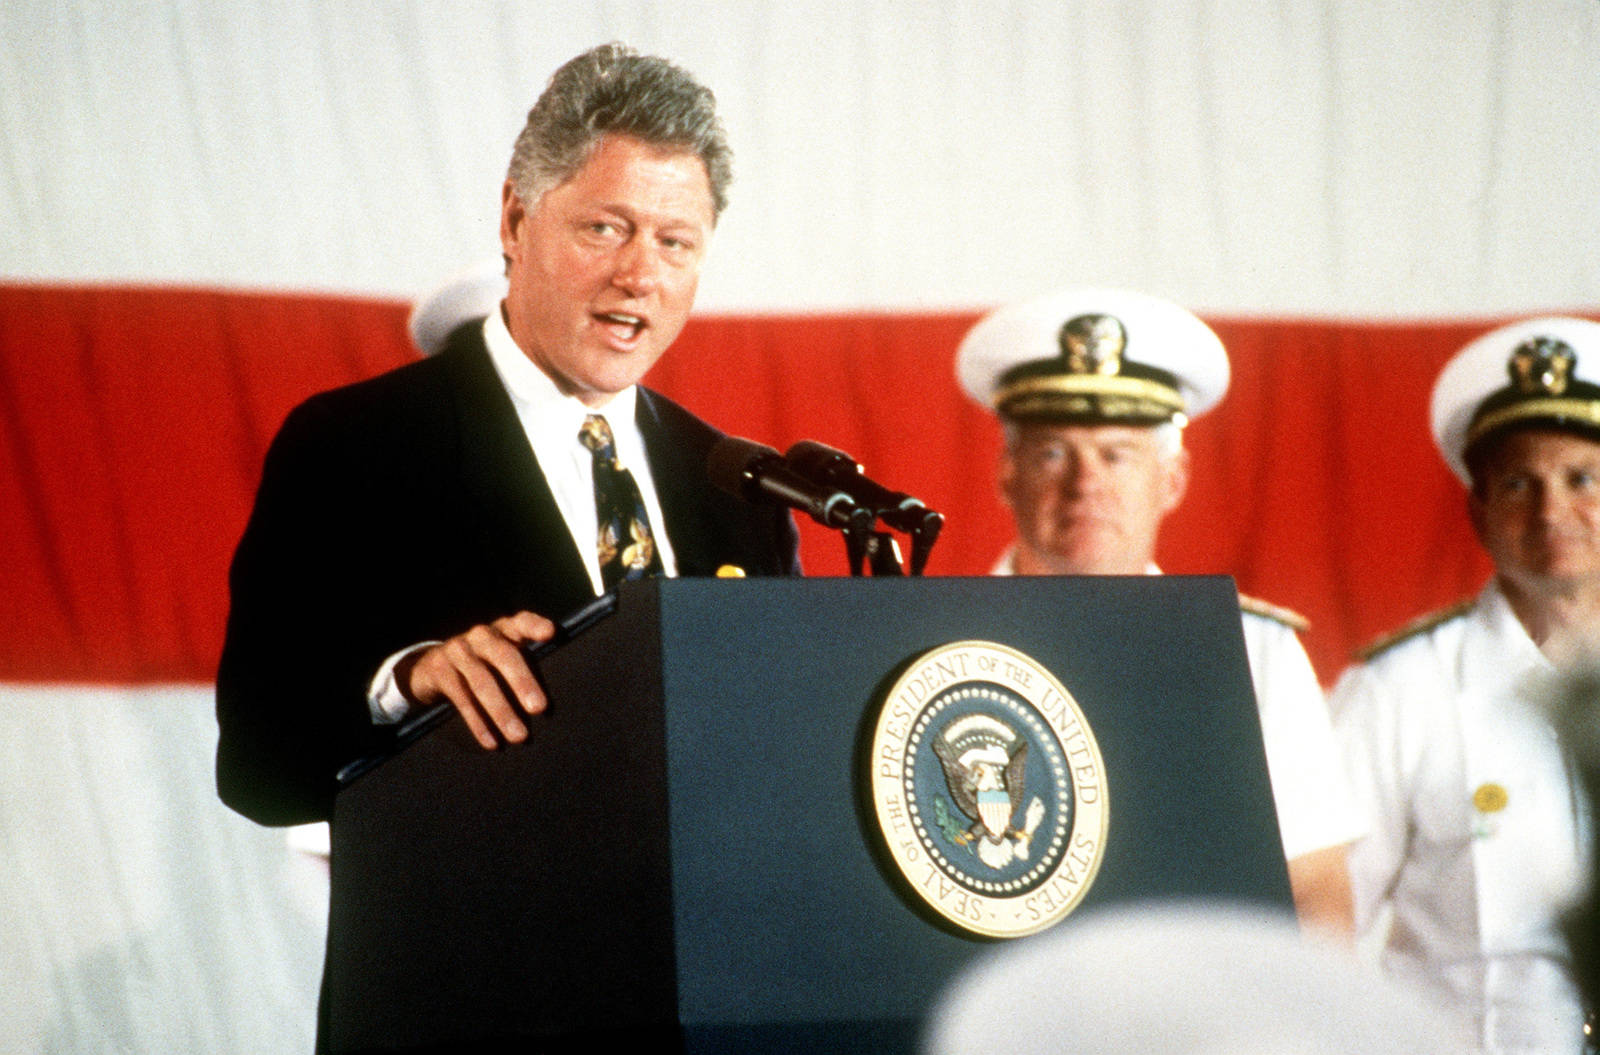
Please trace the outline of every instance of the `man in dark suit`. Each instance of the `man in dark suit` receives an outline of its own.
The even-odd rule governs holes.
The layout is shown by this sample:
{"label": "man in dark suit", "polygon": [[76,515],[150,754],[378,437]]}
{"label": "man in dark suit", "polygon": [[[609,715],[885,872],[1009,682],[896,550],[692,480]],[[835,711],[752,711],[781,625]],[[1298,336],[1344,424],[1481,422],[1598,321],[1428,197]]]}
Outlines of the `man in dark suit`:
{"label": "man in dark suit", "polygon": [[227,804],[262,823],[289,824],[329,817],[340,766],[385,747],[399,719],[421,707],[452,705],[485,748],[523,740],[546,702],[522,649],[551,637],[554,624],[622,578],[645,574],[710,575],[727,565],[753,575],[797,573],[797,536],[787,512],[745,504],[710,485],[704,462],[718,432],[637,382],[679,334],[692,304],[701,264],[730,179],[729,153],[710,92],[668,62],[609,44],[572,60],[555,73],[519,137],[502,193],[501,238],[509,291],[498,312],[457,329],[438,355],[360,384],[313,397],[291,413],[269,451],[257,500],[231,572],[232,607],[218,680],[218,786]]}

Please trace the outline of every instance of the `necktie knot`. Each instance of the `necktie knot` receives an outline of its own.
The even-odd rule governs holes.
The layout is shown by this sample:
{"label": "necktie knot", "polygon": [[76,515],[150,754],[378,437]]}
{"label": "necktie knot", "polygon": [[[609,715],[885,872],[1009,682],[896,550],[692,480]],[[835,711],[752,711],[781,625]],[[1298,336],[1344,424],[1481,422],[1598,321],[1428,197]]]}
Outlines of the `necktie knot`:
{"label": "necktie knot", "polygon": [[615,464],[615,441],[609,425],[603,415],[587,415],[579,432],[580,443],[598,458]]}

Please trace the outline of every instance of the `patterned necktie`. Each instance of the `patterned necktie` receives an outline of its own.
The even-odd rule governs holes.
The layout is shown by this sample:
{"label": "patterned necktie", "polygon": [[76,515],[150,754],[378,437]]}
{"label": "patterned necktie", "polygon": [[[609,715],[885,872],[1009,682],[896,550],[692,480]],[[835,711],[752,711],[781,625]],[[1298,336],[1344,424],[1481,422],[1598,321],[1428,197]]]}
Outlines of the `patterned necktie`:
{"label": "patterned necktie", "polygon": [[613,434],[605,418],[599,415],[589,415],[579,432],[580,442],[592,452],[595,498],[598,524],[597,547],[603,585],[609,593],[620,580],[631,580],[661,573],[662,568],[641,496],[632,474],[617,461]]}

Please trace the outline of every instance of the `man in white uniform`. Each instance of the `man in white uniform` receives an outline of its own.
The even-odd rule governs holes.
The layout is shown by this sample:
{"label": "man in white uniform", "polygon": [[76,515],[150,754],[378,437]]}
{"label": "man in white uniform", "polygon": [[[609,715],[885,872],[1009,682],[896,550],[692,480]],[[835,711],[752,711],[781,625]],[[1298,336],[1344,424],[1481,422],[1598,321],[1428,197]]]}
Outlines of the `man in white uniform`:
{"label": "man in white uniform", "polygon": [[[1230,368],[1221,341],[1201,320],[1177,305],[1129,290],[1072,289],[1001,309],[982,319],[962,342],[957,371],[967,394],[998,415],[1006,434],[997,482],[1017,526],[1017,540],[995,569],[996,574],[1152,574],[1159,526],[1180,503],[1188,482],[1189,460],[1181,439],[1185,422],[1215,406],[1227,389]],[[1281,609],[1242,597],[1244,633],[1291,885],[1303,924],[1345,935],[1351,928],[1351,903],[1345,856],[1347,844],[1361,833],[1360,819],[1344,790],[1325,699],[1296,632],[1304,621]]]}
{"label": "man in white uniform", "polygon": [[1600,626],[1600,385],[1600,325],[1583,319],[1534,319],[1498,329],[1469,344],[1444,369],[1433,391],[1432,427],[1443,456],[1470,490],[1468,505],[1475,532],[1495,565],[1495,577],[1474,600],[1418,622],[1367,651],[1365,662],[1343,675],[1331,699],[1358,798],[1369,816],[1370,834],[1352,849],[1351,863],[1358,927],[1382,942],[1385,967],[1430,984],[1461,1013],[1474,1051],[1558,1053],[1582,1051],[1584,1015],[1556,918],[1584,867],[1581,846],[1588,823],[1577,786],[1541,704],[1560,663],[1591,649]]}

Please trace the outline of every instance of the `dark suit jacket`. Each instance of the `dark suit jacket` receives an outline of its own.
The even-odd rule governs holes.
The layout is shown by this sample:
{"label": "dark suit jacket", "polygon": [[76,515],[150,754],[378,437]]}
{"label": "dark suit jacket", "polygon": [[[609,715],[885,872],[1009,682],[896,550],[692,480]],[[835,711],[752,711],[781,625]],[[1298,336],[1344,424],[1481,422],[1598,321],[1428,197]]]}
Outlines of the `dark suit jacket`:
{"label": "dark suit jacket", "polygon": [[[329,817],[339,768],[386,745],[394,730],[372,725],[366,701],[367,686],[383,659],[409,644],[448,636],[523,608],[559,620],[594,597],[587,573],[474,324],[468,324],[436,356],[361,383],[314,396],[292,412],[269,449],[256,504],[232,564],[230,617],[217,680],[219,793],[231,807],[264,824],[289,824]],[[751,505],[713,488],[705,473],[706,453],[721,434],[666,398],[641,389],[637,415],[680,576],[711,575],[722,564],[738,565],[751,575],[797,574],[797,533],[787,511]]]}

